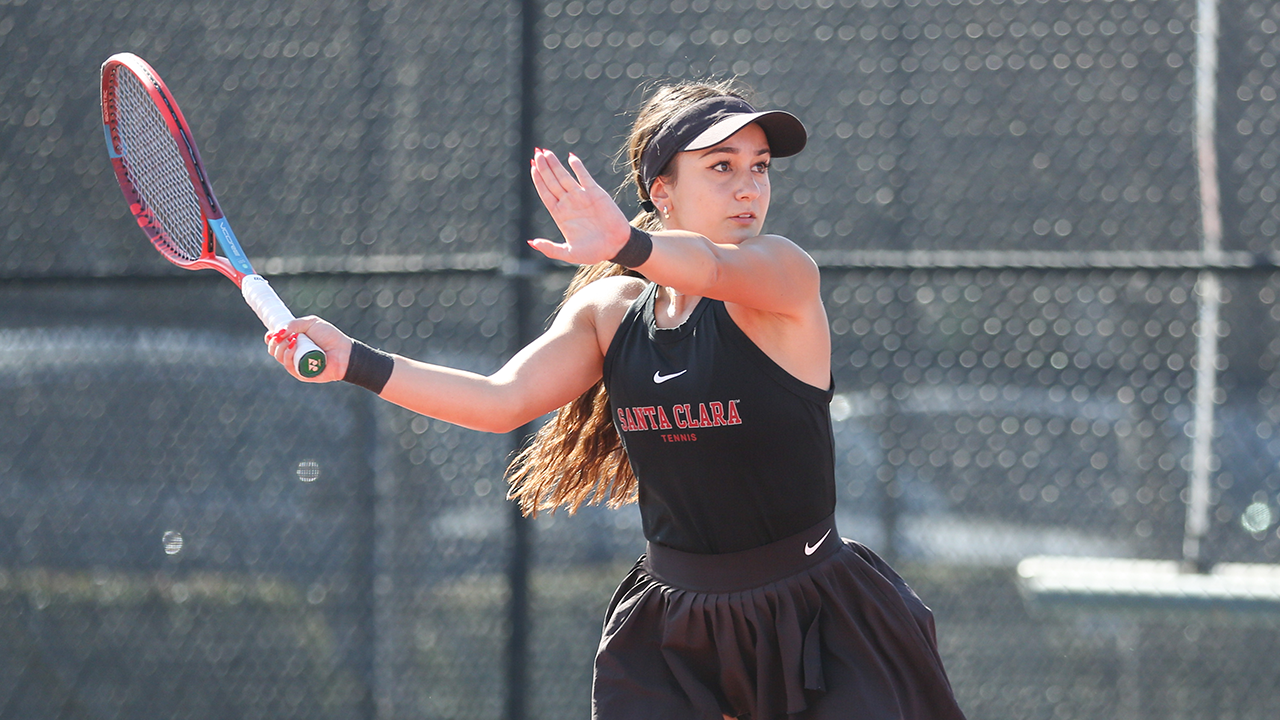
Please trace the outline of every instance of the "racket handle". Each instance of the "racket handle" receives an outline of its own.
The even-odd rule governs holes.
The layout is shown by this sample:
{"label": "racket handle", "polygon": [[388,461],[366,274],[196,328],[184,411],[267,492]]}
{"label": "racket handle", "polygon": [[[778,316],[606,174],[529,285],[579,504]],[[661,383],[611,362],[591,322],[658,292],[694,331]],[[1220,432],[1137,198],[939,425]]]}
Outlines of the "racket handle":
{"label": "racket handle", "polygon": [[[269,331],[274,332],[281,329],[295,318],[265,279],[259,275],[251,274],[244,277],[241,282],[242,295]],[[324,352],[304,334],[298,336],[294,359],[299,375],[309,378],[319,375],[326,367],[326,357]]]}

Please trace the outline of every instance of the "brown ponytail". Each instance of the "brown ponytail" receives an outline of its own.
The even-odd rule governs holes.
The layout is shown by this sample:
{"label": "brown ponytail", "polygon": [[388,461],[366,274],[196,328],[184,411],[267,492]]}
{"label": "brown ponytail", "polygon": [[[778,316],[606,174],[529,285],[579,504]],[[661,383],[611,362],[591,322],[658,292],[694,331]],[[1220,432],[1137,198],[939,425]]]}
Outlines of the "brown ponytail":
{"label": "brown ponytail", "polygon": [[[565,506],[572,514],[586,502],[597,504],[604,501],[611,507],[618,507],[634,500],[636,481],[616,429],[612,424],[608,396],[602,381],[597,381],[590,389],[557,411],[553,417],[537,431],[529,445],[516,455],[508,469],[509,497],[518,501],[525,516],[536,516],[539,510]],[[580,267],[566,291],[565,300],[590,283],[606,277],[636,273],[610,262]]]}
{"label": "brown ponytail", "polygon": [[[528,446],[516,455],[508,469],[509,497],[518,501],[525,516],[536,516],[539,510],[566,507],[571,514],[588,502],[615,508],[636,500],[637,481],[612,420],[608,394],[601,380],[583,394],[562,408],[537,432]],[[640,202],[649,201],[648,188],[640,187],[640,158],[649,141],[667,120],[690,103],[709,97],[742,94],[735,83],[684,82],[660,87],[641,108],[624,148],[629,168],[629,182],[635,186]],[[596,280],[624,274],[639,277],[638,273],[610,262],[580,267],[566,291],[564,300]],[[662,230],[662,222],[656,212],[641,210],[630,223],[646,231]]]}

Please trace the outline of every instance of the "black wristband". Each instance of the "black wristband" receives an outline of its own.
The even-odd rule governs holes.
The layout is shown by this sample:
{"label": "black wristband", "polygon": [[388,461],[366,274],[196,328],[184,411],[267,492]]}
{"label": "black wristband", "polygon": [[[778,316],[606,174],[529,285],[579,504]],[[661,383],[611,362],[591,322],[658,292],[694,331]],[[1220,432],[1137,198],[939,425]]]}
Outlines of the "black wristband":
{"label": "black wristband", "polygon": [[652,236],[648,233],[633,226],[630,229],[630,235],[626,244],[610,261],[628,268],[635,268],[647,261],[652,251]]}
{"label": "black wristband", "polygon": [[353,339],[351,351],[343,381],[366,388],[376,394],[380,394],[390,377],[394,368],[394,360],[392,356]]}

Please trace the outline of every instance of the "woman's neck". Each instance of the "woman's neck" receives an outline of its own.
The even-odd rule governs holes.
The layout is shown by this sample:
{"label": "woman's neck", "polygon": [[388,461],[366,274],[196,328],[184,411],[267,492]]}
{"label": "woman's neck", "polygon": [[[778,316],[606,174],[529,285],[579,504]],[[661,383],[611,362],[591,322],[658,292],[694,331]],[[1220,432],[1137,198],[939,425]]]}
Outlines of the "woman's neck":
{"label": "woman's neck", "polygon": [[688,317],[702,297],[688,295],[673,288],[664,286],[659,288],[654,310],[656,324],[661,328],[672,328],[680,326]]}

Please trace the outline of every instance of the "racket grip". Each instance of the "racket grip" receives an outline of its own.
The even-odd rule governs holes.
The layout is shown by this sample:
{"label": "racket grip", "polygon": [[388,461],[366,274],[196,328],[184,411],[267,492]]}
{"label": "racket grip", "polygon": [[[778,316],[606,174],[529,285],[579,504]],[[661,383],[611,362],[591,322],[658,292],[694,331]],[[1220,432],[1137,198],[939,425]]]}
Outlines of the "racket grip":
{"label": "racket grip", "polygon": [[[241,282],[242,295],[269,331],[274,332],[280,330],[295,318],[265,279],[259,275],[251,274],[244,277]],[[310,378],[319,375],[326,367],[326,357],[324,352],[304,334],[298,336],[294,359],[298,373],[304,377]]]}

